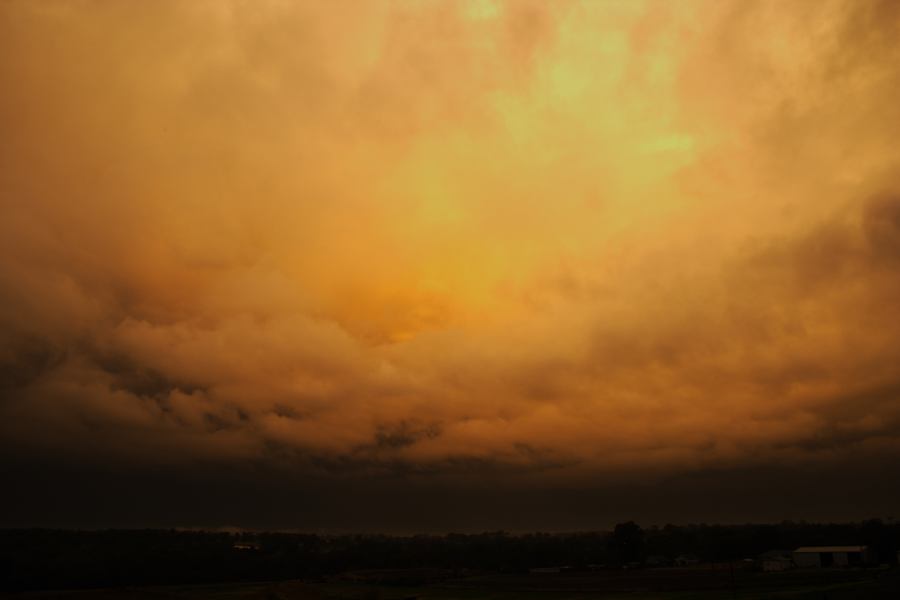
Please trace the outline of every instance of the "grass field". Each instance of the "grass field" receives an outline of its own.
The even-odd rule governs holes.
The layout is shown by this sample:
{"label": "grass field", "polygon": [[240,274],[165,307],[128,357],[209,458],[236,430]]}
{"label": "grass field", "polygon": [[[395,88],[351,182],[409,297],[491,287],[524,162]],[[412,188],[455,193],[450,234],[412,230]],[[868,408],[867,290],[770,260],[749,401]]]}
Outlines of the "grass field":
{"label": "grass field", "polygon": [[793,571],[780,573],[736,572],[720,568],[661,569],[591,573],[524,575],[487,575],[416,586],[379,585],[345,581],[305,582],[296,581],[256,583],[41,592],[9,594],[4,597],[26,600],[114,600],[400,600],[587,600],[596,598],[606,600],[751,600],[760,599],[803,600],[900,599],[900,573],[897,569],[821,571]]}

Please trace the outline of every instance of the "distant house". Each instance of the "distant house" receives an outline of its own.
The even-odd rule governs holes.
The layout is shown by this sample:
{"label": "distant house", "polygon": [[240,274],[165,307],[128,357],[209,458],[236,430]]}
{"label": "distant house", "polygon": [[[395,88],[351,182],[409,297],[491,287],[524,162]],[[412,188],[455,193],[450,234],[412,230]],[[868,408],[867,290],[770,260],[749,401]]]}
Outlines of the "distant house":
{"label": "distant house", "polygon": [[560,573],[564,571],[572,570],[572,568],[567,566],[553,566],[551,567],[537,567],[529,569],[529,572],[533,574],[543,574]]}
{"label": "distant house", "polygon": [[260,550],[260,545],[258,542],[244,541],[236,542],[232,546],[234,550],[248,551],[256,551]]}
{"label": "distant house", "polygon": [[679,556],[674,559],[674,564],[681,567],[698,565],[700,563],[700,559],[696,555],[690,554],[685,554]]}
{"label": "distant house", "polygon": [[757,563],[761,570],[769,572],[789,570],[794,567],[792,552],[788,550],[770,550],[758,556]]}
{"label": "distant house", "polygon": [[799,568],[818,568],[860,566],[872,563],[872,554],[867,546],[815,546],[811,547],[800,547],[792,552],[794,562]]}

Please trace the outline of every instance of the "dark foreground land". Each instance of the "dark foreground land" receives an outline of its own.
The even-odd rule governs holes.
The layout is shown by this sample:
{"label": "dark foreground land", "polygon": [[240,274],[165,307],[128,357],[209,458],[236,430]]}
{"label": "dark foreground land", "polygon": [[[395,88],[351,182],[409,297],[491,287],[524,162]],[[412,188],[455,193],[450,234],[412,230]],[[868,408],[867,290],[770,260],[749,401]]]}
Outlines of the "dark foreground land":
{"label": "dark foreground land", "polygon": [[900,599],[900,571],[894,568],[825,571],[794,571],[775,573],[740,571],[732,579],[727,565],[704,565],[690,568],[643,569],[623,572],[503,575],[498,574],[466,577],[448,581],[411,586],[342,581],[316,582],[291,581],[172,586],[126,587],[111,589],[14,593],[3,596],[23,600],[252,600],[514,600],[518,599],[533,600],[701,600],[766,599],[805,600]]}
{"label": "dark foreground land", "polygon": [[[884,599],[900,600],[899,523],[873,520],[861,523],[835,524],[792,523],[728,526],[704,525],[654,527],[644,530],[634,523],[622,523],[609,532],[511,535],[504,532],[409,536],[137,530],[76,531],[31,529],[0,530],[0,597],[27,600],[70,599],[201,600],[205,599],[330,600],[493,600],[632,599],[636,600],[741,599],[774,598],[811,600]],[[866,545],[871,553],[866,567],[765,572],[763,558],[773,553],[790,556],[790,548],[807,546]]]}

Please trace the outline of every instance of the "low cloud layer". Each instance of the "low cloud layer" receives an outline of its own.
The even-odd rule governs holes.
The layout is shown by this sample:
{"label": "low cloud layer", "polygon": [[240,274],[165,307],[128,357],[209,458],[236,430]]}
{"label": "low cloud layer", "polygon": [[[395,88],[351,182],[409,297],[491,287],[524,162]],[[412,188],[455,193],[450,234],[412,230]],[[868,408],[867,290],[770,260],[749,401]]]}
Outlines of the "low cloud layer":
{"label": "low cloud layer", "polygon": [[[900,203],[900,13],[895,2],[498,2],[240,3],[6,2],[0,8],[0,296],[0,462],[10,477],[89,478],[87,499],[103,496],[104,482],[134,471],[162,479],[290,488],[307,496],[307,520],[341,527],[341,512],[325,499],[370,494],[374,505],[392,506],[401,487],[437,507],[453,496],[485,499],[485,511],[404,523],[402,514],[345,521],[348,528],[488,526],[504,494],[527,489],[520,527],[597,525],[589,520],[542,518],[542,505],[564,515],[567,498],[606,498],[611,519],[649,490],[683,490],[684,506],[701,490],[807,478],[821,488],[866,471],[871,488],[900,458]],[[27,492],[10,499],[12,523],[77,522],[85,507],[39,514]],[[253,522],[252,500],[242,499],[212,518],[238,525]],[[121,522],[163,524],[150,496]],[[782,518],[773,507],[757,513],[738,501],[718,518]],[[900,498],[900,490],[878,490],[880,500],[858,508],[874,512]],[[205,518],[199,510],[169,508],[176,525]],[[829,503],[822,518],[867,516]],[[644,507],[645,514],[666,520],[666,511]]]}

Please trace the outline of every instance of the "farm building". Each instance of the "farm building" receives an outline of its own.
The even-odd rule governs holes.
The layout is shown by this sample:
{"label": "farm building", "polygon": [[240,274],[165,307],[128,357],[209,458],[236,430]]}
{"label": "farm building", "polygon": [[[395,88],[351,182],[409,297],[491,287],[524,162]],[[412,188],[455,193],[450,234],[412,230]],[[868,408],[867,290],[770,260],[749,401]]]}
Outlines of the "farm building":
{"label": "farm building", "polygon": [[872,562],[871,552],[867,546],[817,546],[815,547],[799,547],[793,553],[794,563],[800,568],[841,567],[864,565]]}
{"label": "farm building", "polygon": [[247,551],[256,551],[260,550],[261,545],[257,542],[253,542],[244,541],[240,542],[235,542],[232,547],[236,550]]}
{"label": "farm building", "polygon": [[681,556],[676,557],[674,561],[675,565],[680,567],[697,565],[701,562],[698,557],[692,554],[679,555]]}
{"label": "farm building", "polygon": [[762,571],[782,571],[790,569],[795,566],[793,561],[792,552],[788,550],[773,550],[761,554],[758,558],[757,563]]}

